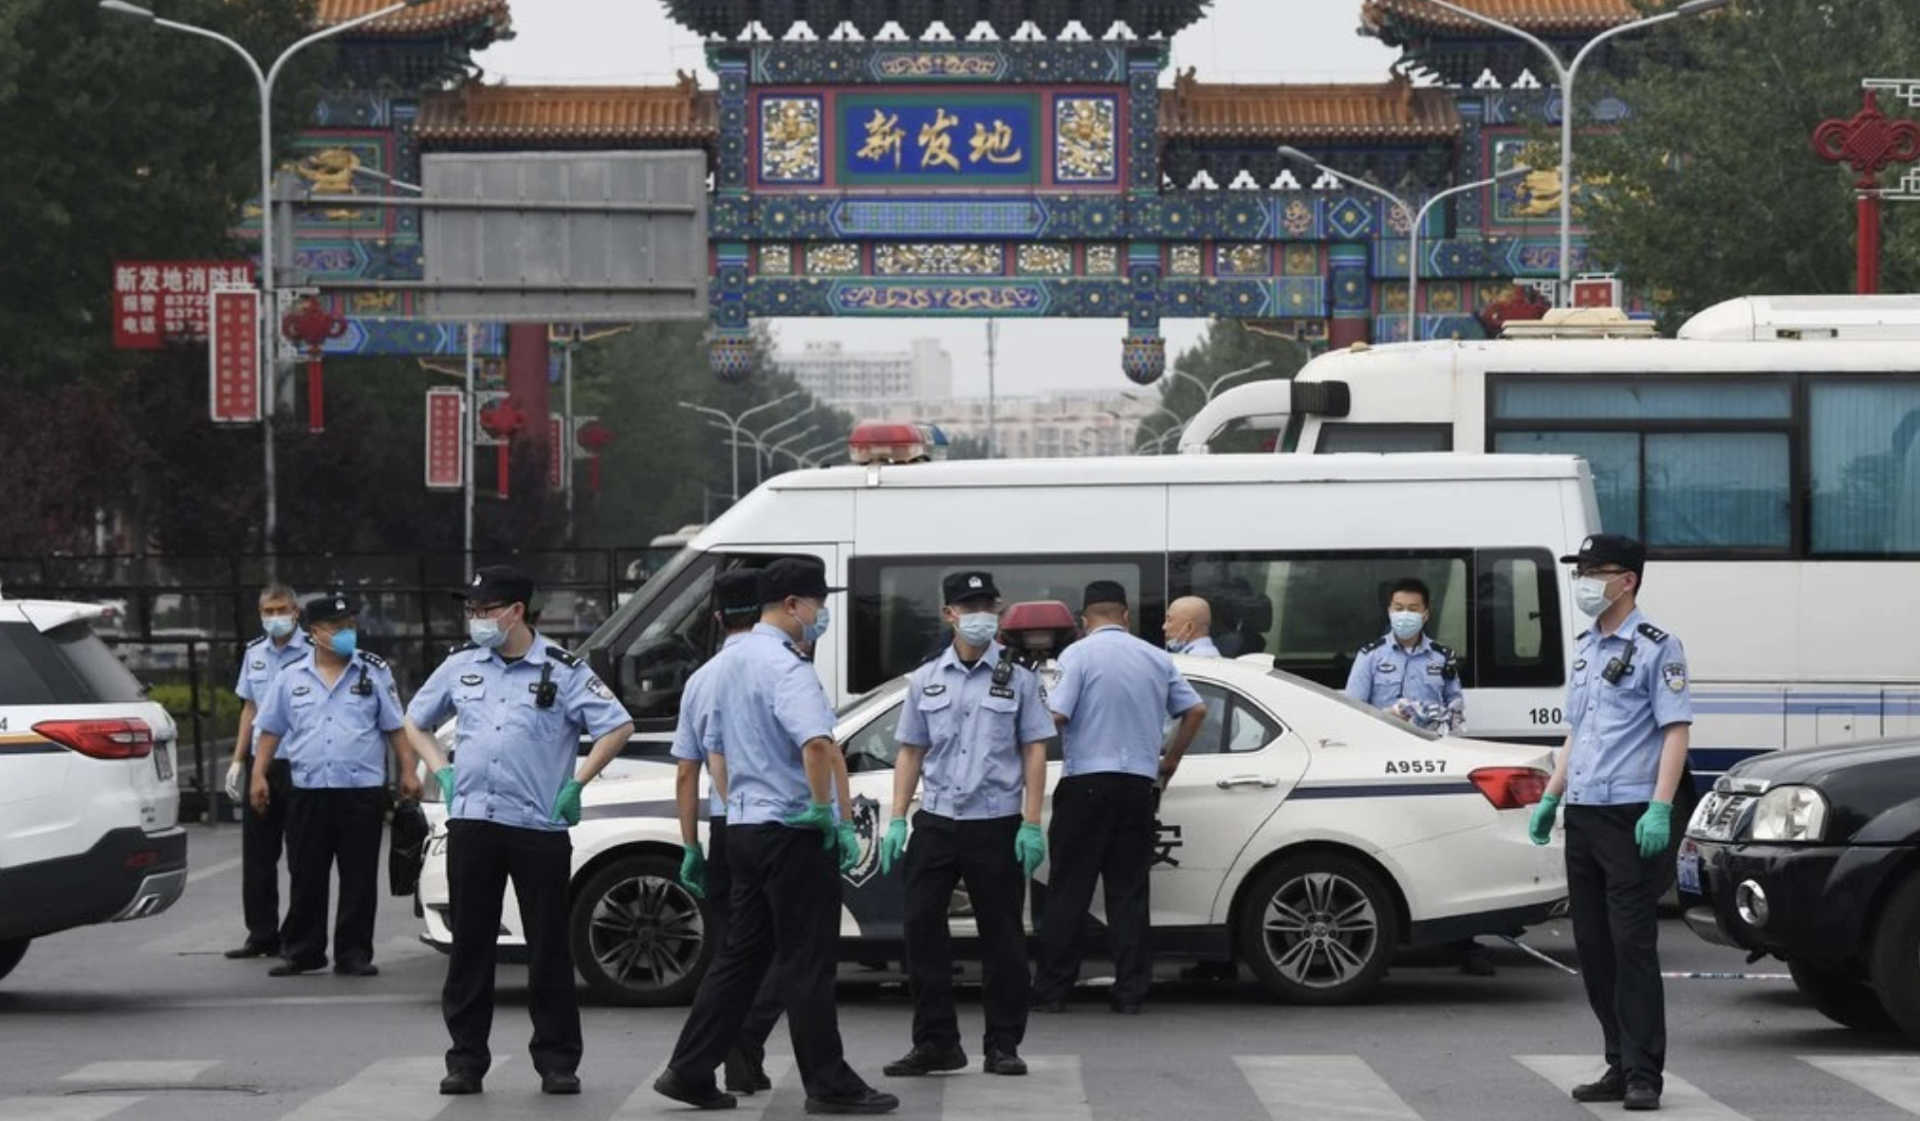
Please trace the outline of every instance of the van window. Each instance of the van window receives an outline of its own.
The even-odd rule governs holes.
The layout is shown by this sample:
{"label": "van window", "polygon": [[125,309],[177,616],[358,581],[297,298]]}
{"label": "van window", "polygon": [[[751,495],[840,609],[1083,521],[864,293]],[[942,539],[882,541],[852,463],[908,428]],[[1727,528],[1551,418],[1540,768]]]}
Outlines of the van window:
{"label": "van window", "polygon": [[1449,452],[1453,450],[1452,427],[1446,424],[1402,424],[1326,423],[1321,427],[1316,452],[1323,454],[1354,453],[1396,453]]}
{"label": "van window", "polygon": [[1563,641],[1564,629],[1560,621],[1556,561],[1546,550],[1482,551],[1476,554],[1476,642],[1472,651],[1476,682],[1481,688],[1555,687],[1564,684]]}
{"label": "van window", "polygon": [[635,634],[636,614],[622,610],[627,632],[608,638],[606,626],[589,642],[604,641],[613,653],[611,674],[599,650],[589,651],[597,671],[613,682],[617,695],[636,721],[674,721],[678,718],[680,701],[687,680],[717,649],[723,636],[714,618],[713,585],[719,574],[741,567],[760,568],[776,557],[699,553],[649,581],[651,609]]}
{"label": "van window", "polygon": [[1061,600],[1077,615],[1086,585],[1094,580],[1114,580],[1126,588],[1135,634],[1156,641],[1160,636],[1166,600],[1162,558],[1158,555],[1125,556],[1101,555],[983,555],[936,557],[858,557],[850,564],[853,616],[849,638],[849,690],[863,691],[913,669],[951,642],[951,633],[941,621],[941,582],[948,573],[975,568],[991,572],[1006,604],[1036,600]]}

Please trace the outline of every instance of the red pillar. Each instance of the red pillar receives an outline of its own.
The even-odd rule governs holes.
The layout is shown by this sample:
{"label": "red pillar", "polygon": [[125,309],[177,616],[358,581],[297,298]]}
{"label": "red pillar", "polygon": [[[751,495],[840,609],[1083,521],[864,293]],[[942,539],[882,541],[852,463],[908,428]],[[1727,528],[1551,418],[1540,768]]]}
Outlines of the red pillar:
{"label": "red pillar", "polygon": [[548,327],[544,324],[510,324],[507,328],[507,392],[526,414],[526,419],[514,438],[532,458],[528,462],[545,462],[550,402]]}

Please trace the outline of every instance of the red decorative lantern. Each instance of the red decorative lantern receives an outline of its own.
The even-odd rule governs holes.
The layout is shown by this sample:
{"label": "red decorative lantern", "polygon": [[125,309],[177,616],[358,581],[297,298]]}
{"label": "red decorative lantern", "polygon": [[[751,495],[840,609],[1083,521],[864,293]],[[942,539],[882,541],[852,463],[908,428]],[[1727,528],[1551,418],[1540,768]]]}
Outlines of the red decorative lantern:
{"label": "red decorative lantern", "polygon": [[1515,321],[1536,321],[1544,318],[1551,306],[1547,299],[1532,288],[1522,285],[1515,285],[1511,293],[1505,298],[1489,305],[1479,312],[1478,319],[1490,337],[1498,337],[1507,323]]}
{"label": "red decorative lantern", "polygon": [[1861,177],[1854,186],[1859,194],[1857,224],[1857,286],[1859,294],[1873,294],[1879,291],[1881,243],[1881,220],[1878,176],[1891,164],[1920,161],[1920,125],[1912,121],[1889,119],[1878,107],[1876,91],[1869,90],[1864,93],[1864,109],[1848,120],[1826,120],[1815,130],[1812,140],[1816,153],[1827,162],[1848,164]]}
{"label": "red decorative lantern", "polygon": [[526,411],[510,397],[500,399],[479,411],[479,422],[488,435],[500,441],[497,458],[497,482],[498,496],[503,499],[509,497],[509,451],[514,435],[527,424],[528,417]]}
{"label": "red decorative lantern", "polygon": [[581,426],[576,437],[579,444],[590,453],[590,493],[597,498],[600,491],[600,455],[603,449],[614,440],[615,435],[611,428],[596,419]]}
{"label": "red decorative lantern", "polygon": [[283,317],[280,326],[283,337],[308,351],[308,366],[309,430],[314,433],[324,432],[324,392],[322,366],[322,355],[325,344],[344,335],[348,326],[345,319],[329,312],[317,298],[309,296],[302,299]]}

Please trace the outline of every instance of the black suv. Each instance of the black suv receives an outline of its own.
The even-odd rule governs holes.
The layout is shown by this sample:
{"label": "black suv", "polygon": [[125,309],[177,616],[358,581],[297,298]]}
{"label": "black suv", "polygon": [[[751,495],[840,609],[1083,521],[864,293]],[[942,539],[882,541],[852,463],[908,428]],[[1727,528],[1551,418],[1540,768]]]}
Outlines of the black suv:
{"label": "black suv", "polygon": [[1920,739],[1910,738],[1834,747],[1783,751],[1747,759],[1721,778],[1693,814],[1678,855],[1679,885],[1702,896],[1705,904],[1687,909],[1686,923],[1706,940],[1785,960],[1796,985],[1824,1015],[1846,1026],[1872,1030],[1896,1028],[1920,1039]]}

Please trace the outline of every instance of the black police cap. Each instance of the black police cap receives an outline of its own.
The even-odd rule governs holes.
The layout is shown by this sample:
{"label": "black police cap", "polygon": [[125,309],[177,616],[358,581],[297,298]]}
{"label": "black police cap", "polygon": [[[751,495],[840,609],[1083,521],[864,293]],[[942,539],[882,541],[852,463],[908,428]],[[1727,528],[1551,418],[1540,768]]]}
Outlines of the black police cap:
{"label": "black police cap", "polygon": [[1116,604],[1124,608],[1127,604],[1125,588],[1119,583],[1109,580],[1096,580],[1086,586],[1083,597],[1083,611],[1101,604]]}
{"label": "black police cap", "polygon": [[477,568],[465,587],[451,593],[456,597],[483,604],[497,604],[520,603],[530,605],[535,593],[535,581],[513,566],[498,565]]}
{"label": "black police cap", "polygon": [[312,598],[302,605],[301,614],[303,624],[307,626],[330,623],[355,615],[357,611],[357,605],[342,593],[338,592]]}
{"label": "black police cap", "polygon": [[762,604],[760,594],[761,572],[750,569],[741,569],[724,574],[716,580],[714,595],[717,609],[724,618],[731,620],[742,617],[758,617]]}
{"label": "black police cap", "polygon": [[845,590],[827,585],[824,564],[812,558],[786,557],[774,561],[763,570],[760,585],[760,599],[763,604],[780,602],[790,597],[823,599],[830,593]]}
{"label": "black police cap", "polygon": [[1614,566],[1639,574],[1643,572],[1646,559],[1646,550],[1639,541],[1626,535],[1602,533],[1588,536],[1577,553],[1559,558],[1561,562],[1583,568]]}
{"label": "black police cap", "polygon": [[944,603],[950,605],[975,600],[997,600],[1001,596],[990,573],[978,570],[967,570],[949,574],[943,581],[943,591]]}

